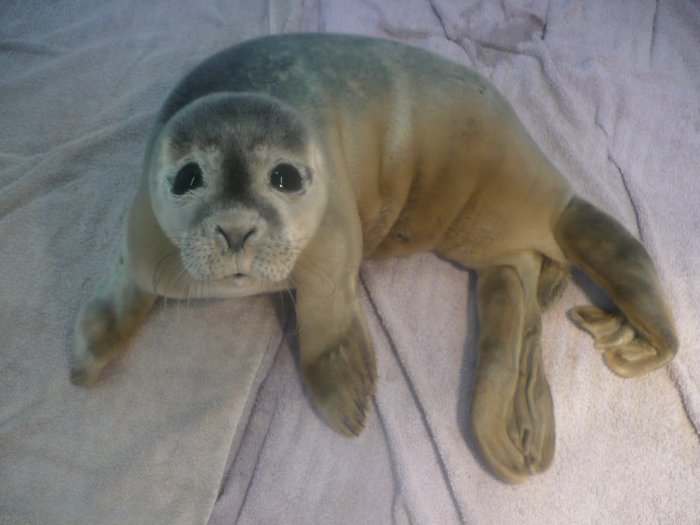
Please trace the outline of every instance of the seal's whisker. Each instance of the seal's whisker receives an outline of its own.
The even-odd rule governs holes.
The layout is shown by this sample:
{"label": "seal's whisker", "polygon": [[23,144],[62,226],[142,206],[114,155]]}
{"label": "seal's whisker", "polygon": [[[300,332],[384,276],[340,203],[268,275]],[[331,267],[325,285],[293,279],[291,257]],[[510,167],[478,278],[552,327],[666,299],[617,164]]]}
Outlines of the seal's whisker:
{"label": "seal's whisker", "polygon": [[[289,280],[293,287],[288,287],[283,291],[289,295],[290,299],[296,312],[297,304],[296,296],[294,290],[296,288],[297,288],[295,280],[293,276],[289,276]],[[289,334],[298,336],[304,328],[304,320],[300,321],[298,314],[295,318],[295,326],[294,330]]]}
{"label": "seal's whisker", "polygon": [[175,250],[168,253],[163,256],[156,265],[153,272],[152,280],[152,284],[154,292],[158,293],[158,285],[160,280],[168,267],[164,266],[171,263],[175,260],[174,257],[178,255],[179,251]]}
{"label": "seal's whisker", "polygon": [[306,257],[303,254],[297,259],[296,264],[298,268],[304,271],[305,276],[310,276],[314,277],[319,281],[321,285],[320,289],[325,289],[328,293],[329,298],[335,296],[336,286],[333,278],[323,265]]}
{"label": "seal's whisker", "polygon": [[183,268],[181,268],[171,276],[169,280],[163,285],[161,293],[164,295],[178,296],[177,290],[181,284],[187,285],[187,279],[188,275],[187,271]]}

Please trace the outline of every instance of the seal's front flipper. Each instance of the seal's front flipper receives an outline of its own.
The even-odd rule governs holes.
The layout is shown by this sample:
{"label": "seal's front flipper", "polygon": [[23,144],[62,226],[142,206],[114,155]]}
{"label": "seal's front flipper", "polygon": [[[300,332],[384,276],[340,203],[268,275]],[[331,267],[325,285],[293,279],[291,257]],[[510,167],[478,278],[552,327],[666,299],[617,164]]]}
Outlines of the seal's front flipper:
{"label": "seal's front flipper", "polygon": [[317,289],[312,291],[301,285],[297,291],[297,315],[299,326],[300,361],[305,383],[320,415],[335,431],[347,436],[357,436],[364,428],[366,412],[373,394],[376,377],[376,365],[374,352],[363,312],[357,299],[354,286],[343,286],[339,283],[332,291],[324,293]]}
{"label": "seal's front flipper", "polygon": [[376,378],[376,370],[375,357],[363,318],[355,316],[347,330],[333,343],[329,349],[303,367],[304,380],[322,418],[336,431],[347,436],[357,436],[363,430],[368,406],[374,391],[374,385]]}
{"label": "seal's front flipper", "polygon": [[[296,268],[290,280],[296,284],[296,308],[301,368],[306,386],[319,413],[326,423],[339,433],[349,436],[358,435],[364,427],[366,414],[370,404],[377,375],[375,357],[365,317],[357,296],[359,268],[362,255],[362,239],[359,219],[354,208],[354,202],[334,202],[321,225],[318,233],[298,260]],[[349,189],[344,195],[353,195]]]}
{"label": "seal's front flipper", "polygon": [[617,374],[626,377],[639,375],[660,367],[669,362],[676,353],[678,345],[671,317],[664,301],[662,292],[652,260],[642,245],[635,239],[614,219],[580,198],[574,197],[557,221],[555,228],[556,239],[566,256],[595,280],[608,294],[620,311],[606,312],[591,306],[578,307],[572,311],[572,317],[580,325],[593,334],[598,348],[603,349],[606,364]]}
{"label": "seal's front flipper", "polygon": [[555,445],[555,430],[552,398],[544,371],[540,343],[540,316],[537,301],[537,288],[538,266],[534,257],[526,256],[517,267],[501,266],[479,270],[477,287],[479,324],[479,334],[477,364],[471,419],[472,432],[486,461],[499,478],[511,483],[523,482],[530,475],[544,471],[552,461]]}
{"label": "seal's front flipper", "polygon": [[122,350],[154,303],[156,296],[139,289],[132,280],[123,256],[121,256],[89,302],[81,308],[76,321],[71,359],[71,381],[76,385],[90,386],[97,382],[101,372],[108,362]]}

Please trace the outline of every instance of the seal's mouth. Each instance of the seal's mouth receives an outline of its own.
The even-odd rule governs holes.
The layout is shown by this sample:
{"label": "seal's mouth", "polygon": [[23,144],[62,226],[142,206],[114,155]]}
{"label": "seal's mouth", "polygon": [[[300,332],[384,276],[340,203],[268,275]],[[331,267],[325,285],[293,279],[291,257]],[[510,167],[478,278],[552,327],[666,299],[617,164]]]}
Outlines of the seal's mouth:
{"label": "seal's mouth", "polygon": [[227,275],[222,278],[222,280],[226,281],[234,285],[239,286],[244,285],[249,282],[250,275],[238,272],[233,274]]}

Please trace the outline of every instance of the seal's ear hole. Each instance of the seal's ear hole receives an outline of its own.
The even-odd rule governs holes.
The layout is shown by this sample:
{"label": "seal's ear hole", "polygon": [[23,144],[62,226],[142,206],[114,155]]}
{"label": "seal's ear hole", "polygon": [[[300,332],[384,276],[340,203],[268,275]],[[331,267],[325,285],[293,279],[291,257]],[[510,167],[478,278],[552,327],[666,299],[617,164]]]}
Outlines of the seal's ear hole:
{"label": "seal's ear hole", "polygon": [[198,188],[203,185],[203,178],[201,168],[195,163],[188,163],[179,170],[173,183],[172,190],[174,194],[179,196]]}
{"label": "seal's ear hole", "polygon": [[289,164],[278,164],[270,173],[270,185],[280,192],[288,193],[300,191],[303,187],[303,180],[302,176],[296,168]]}

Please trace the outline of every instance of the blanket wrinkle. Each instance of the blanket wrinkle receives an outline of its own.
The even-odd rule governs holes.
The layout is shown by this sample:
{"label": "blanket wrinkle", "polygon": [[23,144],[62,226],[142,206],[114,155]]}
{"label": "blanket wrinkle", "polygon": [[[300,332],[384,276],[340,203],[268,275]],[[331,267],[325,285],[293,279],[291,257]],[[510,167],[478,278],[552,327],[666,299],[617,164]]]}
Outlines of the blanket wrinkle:
{"label": "blanket wrinkle", "polygon": [[690,424],[694,429],[700,442],[700,387],[697,382],[687,371],[686,367],[683,366],[684,356],[679,356],[678,362],[674,361],[669,365],[669,375],[675,386],[682,403],[682,406]]}
{"label": "blanket wrinkle", "polygon": [[[65,189],[67,194],[71,189],[71,185],[86,181],[95,175],[70,168],[86,156],[87,149],[112,145],[116,139],[123,135],[128,135],[137,129],[137,133],[146,128],[146,123],[154,117],[154,111],[144,111],[110,124],[106,124],[95,130],[67,140],[57,141],[56,145],[46,151],[26,157],[26,161],[12,171],[19,173],[6,186],[0,198],[0,215],[8,217],[35,202],[39,195],[47,195]],[[139,172],[140,160],[134,164],[134,173]]]}
{"label": "blanket wrinkle", "polygon": [[368,303],[369,303],[372,313],[382,329],[385,340],[399,369],[407,387],[410,393],[413,404],[419,413],[421,422],[430,439],[443,479],[456,510],[459,514],[460,522],[464,524],[464,517],[456,495],[452,480],[449,474],[449,470],[446,466],[427,415],[426,410],[421,401],[407,368],[407,363],[405,363],[400,354],[396,343],[393,339],[376,302],[373,300],[371,291],[366,281],[361,275],[360,280]]}
{"label": "blanket wrinkle", "polygon": [[303,14],[303,3],[293,2],[285,0],[269,0],[268,7],[268,30],[269,34],[274,34],[290,32],[295,30],[295,28],[300,27]]}
{"label": "blanket wrinkle", "polygon": [[[231,521],[227,518],[225,523],[238,523],[251,489],[254,485],[254,480],[262,457],[261,453],[268,438],[271,428],[273,415],[277,412],[278,398],[274,397],[268,397],[264,400],[258,400],[256,396],[251,396],[249,400],[249,406],[232,441],[230,453],[218,485],[216,500],[210,511],[207,522],[211,523],[221,519],[218,514],[219,508],[227,508],[232,506],[229,500],[235,499],[238,504],[236,505],[235,520]],[[286,350],[283,337],[278,341],[277,350],[269,354],[268,362],[264,365],[266,371],[271,370],[273,360],[281,352]],[[257,394],[263,387],[268,378],[262,375],[254,390]],[[255,440],[250,442],[253,446],[253,453],[246,451],[247,436],[255,436]],[[239,489],[234,492],[226,489],[235,484],[240,484]],[[245,462],[236,459],[240,456],[245,456]],[[239,455],[241,451],[247,452]]]}
{"label": "blanket wrinkle", "polygon": [[446,39],[451,42],[463,48],[465,52],[469,55],[467,50],[460,41],[452,36],[448,31],[447,26],[438,6],[436,4],[436,0],[428,0],[428,3],[439,24],[443,34]]}
{"label": "blanket wrinkle", "polygon": [[[10,39],[4,39],[0,38],[0,53],[6,53],[10,55],[17,54],[15,55],[30,55],[55,58],[65,53],[65,49],[61,46],[36,42]],[[4,84],[1,80],[0,85]],[[23,59],[29,58],[24,56]]]}
{"label": "blanket wrinkle", "polygon": [[377,416],[377,419],[384,441],[386,452],[391,460],[390,467],[392,481],[391,500],[392,516],[396,515],[396,510],[402,502],[401,477],[397,470],[398,459],[396,456],[396,452],[391,445],[390,435],[387,428],[385,419],[380,411],[376,398],[372,398],[372,405]]}
{"label": "blanket wrinkle", "polygon": [[[254,483],[262,455],[256,455],[254,461],[251,473],[248,481],[245,486],[242,496],[240,506],[236,515],[235,523],[237,523],[248,502],[248,497],[250,490]],[[272,420],[271,418],[267,420],[267,424],[260,443],[260,450],[264,449],[266,443],[269,438],[272,425]],[[224,488],[225,484],[222,484],[220,490],[217,501],[220,499],[224,492]],[[273,407],[273,415],[275,410]]]}
{"label": "blanket wrinkle", "polygon": [[649,67],[651,68],[652,64],[655,44],[657,33],[657,23],[659,7],[659,0],[654,0],[654,11],[652,19],[651,29],[649,43]]}
{"label": "blanket wrinkle", "polygon": [[[700,8],[695,0],[669,2],[418,0],[401,2],[325,0],[184,0],[175,10],[168,0],[69,0],[60,4],[26,0],[4,4],[0,21],[0,310],[0,521],[3,525],[147,525],[329,523],[336,525],[407,523],[541,524],[656,523],[697,524],[700,495],[700,287],[698,229],[700,106]],[[120,359],[96,388],[85,392],[70,385],[66,361],[75,314],[117,251],[122,219],[138,182],[149,123],[177,80],[203,58],[240,41],[269,33],[317,30],[393,37],[458,61],[489,77],[508,99],[541,148],[581,195],[639,233],[655,262],[677,324],[681,350],[665,371],[626,381],[609,373],[587,335],[567,321],[566,310],[589,299],[587,285],[577,278],[543,320],[543,358],[555,405],[557,449],[551,469],[516,487],[505,486],[484,469],[466,432],[477,330],[476,307],[464,274],[430,255],[364,264],[359,292],[377,350],[379,381],[364,433],[352,441],[338,437],[319,420],[303,388],[296,361],[280,333],[279,315],[265,298],[197,302],[184,314],[185,302],[161,301]]]}
{"label": "blanket wrinkle", "polygon": [[326,6],[327,2],[324,0],[319,0],[317,4],[316,15],[316,30],[319,32],[328,32],[327,25],[327,11]]}
{"label": "blanket wrinkle", "polygon": [[[429,5],[439,24],[445,38],[461,47],[467,54],[471,60],[493,68],[505,55],[520,56],[527,56],[536,60],[541,60],[537,48],[527,45],[535,40],[543,41],[546,11],[541,15],[536,12],[536,6],[521,8],[517,5],[512,6],[512,11],[501,1],[500,12],[505,14],[503,22],[488,30],[480,22],[486,14],[494,9],[493,4],[481,4],[472,8],[466,7],[462,13],[463,17],[455,18],[453,13],[443,13],[438,4],[449,6],[451,4],[435,0],[429,0]],[[458,26],[458,21],[463,18],[464,26]],[[451,27],[447,27],[449,19]]]}
{"label": "blanket wrinkle", "polygon": [[645,241],[644,233],[638,209],[638,205],[635,198],[633,196],[626,176],[619,164],[609,150],[608,153],[608,159],[616,169],[619,174],[624,189],[634,214],[637,232],[636,235],[643,244]]}

